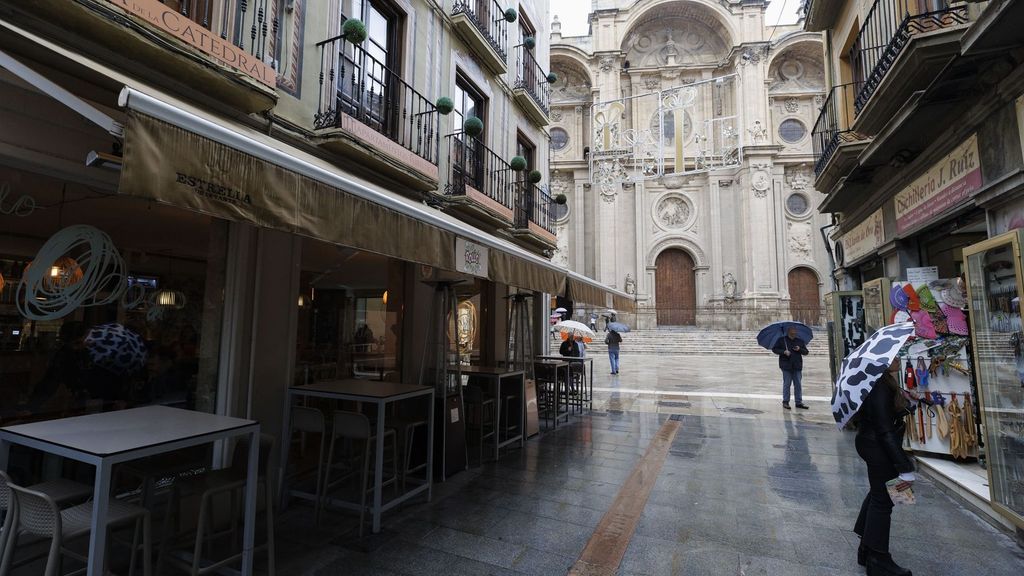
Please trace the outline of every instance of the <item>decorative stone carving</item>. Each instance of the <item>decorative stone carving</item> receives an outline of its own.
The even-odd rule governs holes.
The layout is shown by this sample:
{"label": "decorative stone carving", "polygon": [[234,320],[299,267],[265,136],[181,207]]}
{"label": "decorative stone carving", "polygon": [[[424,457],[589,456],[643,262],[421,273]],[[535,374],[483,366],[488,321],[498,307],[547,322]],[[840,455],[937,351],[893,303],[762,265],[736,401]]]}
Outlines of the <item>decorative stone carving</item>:
{"label": "decorative stone carving", "polygon": [[798,45],[788,49],[774,61],[768,75],[770,92],[805,92],[824,89],[825,81],[824,68],[819,54],[814,53],[811,45]]}
{"label": "decorative stone carving", "polygon": [[627,273],[625,278],[624,285],[624,291],[628,294],[636,294],[636,284],[634,279],[631,274],[632,273]]}
{"label": "decorative stone carving", "polygon": [[649,90],[661,90],[661,77],[656,75],[648,75],[643,77],[643,83],[645,88]]}
{"label": "decorative stone carving", "polygon": [[755,170],[751,176],[751,185],[754,191],[755,196],[759,198],[765,198],[770,185],[770,178],[767,172],[763,170]]}
{"label": "decorative stone carving", "polygon": [[728,53],[728,49],[716,22],[707,23],[674,14],[659,18],[654,18],[631,33],[622,46],[626,56],[633,66],[646,67],[676,66],[683,64],[711,64],[722,60]]}
{"label": "decorative stone carving", "polygon": [[560,122],[563,118],[563,114],[561,110],[553,109],[550,114],[550,119],[555,122]]}
{"label": "decorative stone carving", "polygon": [[737,287],[737,282],[734,276],[731,272],[726,272],[723,276],[723,294],[726,301],[732,303],[735,299]]}
{"label": "decorative stone carving", "polygon": [[662,177],[661,182],[664,187],[668,189],[678,189],[682,187],[684,182],[684,178],[682,176],[674,174],[669,174]]}
{"label": "decorative stone carving", "polygon": [[588,100],[591,96],[591,85],[586,74],[575,61],[563,58],[552,59],[552,70],[557,75],[557,79],[551,86],[551,98],[553,102]]}
{"label": "decorative stone carving", "polygon": [[822,109],[824,102],[824,97],[820,94],[816,94],[813,99],[816,110],[820,111]]}
{"label": "decorative stone carving", "polygon": [[691,212],[691,208],[688,202],[682,196],[669,196],[659,201],[656,210],[658,220],[661,226],[667,229],[683,229],[690,218]]}
{"label": "decorative stone carving", "polygon": [[810,182],[810,178],[806,169],[801,166],[789,168],[786,171],[790,188],[795,191],[804,191]]}
{"label": "decorative stone carving", "polygon": [[813,257],[812,228],[810,222],[788,222],[788,247],[791,254],[800,259],[807,261],[811,261]]}
{"label": "decorative stone carving", "polygon": [[599,66],[602,71],[607,72],[611,71],[615,66],[615,58],[608,56],[602,56],[599,61]]}
{"label": "decorative stone carving", "polygon": [[796,113],[799,109],[799,103],[796,98],[790,96],[785,102],[784,107],[787,112],[792,113]]}
{"label": "decorative stone carving", "polygon": [[768,133],[759,120],[756,120],[752,128],[748,129],[754,144],[766,143],[768,137]]}

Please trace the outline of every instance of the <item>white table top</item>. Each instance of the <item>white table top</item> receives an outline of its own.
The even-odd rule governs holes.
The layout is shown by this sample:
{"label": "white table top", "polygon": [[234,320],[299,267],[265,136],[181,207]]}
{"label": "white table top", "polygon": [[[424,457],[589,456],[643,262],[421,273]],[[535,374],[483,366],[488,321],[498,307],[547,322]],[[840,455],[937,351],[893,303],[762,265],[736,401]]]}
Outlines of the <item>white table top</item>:
{"label": "white table top", "polygon": [[353,397],[363,397],[369,400],[376,400],[412,394],[426,394],[433,390],[433,387],[391,382],[351,379],[337,380],[323,381],[301,386],[294,386],[289,389],[293,394],[315,393],[343,395]]}
{"label": "white table top", "polygon": [[144,407],[31,423],[0,428],[0,434],[7,436],[21,436],[66,447],[70,449],[98,456],[105,456],[145,448],[198,436],[215,433],[258,424],[254,421],[163,406],[154,405]]}

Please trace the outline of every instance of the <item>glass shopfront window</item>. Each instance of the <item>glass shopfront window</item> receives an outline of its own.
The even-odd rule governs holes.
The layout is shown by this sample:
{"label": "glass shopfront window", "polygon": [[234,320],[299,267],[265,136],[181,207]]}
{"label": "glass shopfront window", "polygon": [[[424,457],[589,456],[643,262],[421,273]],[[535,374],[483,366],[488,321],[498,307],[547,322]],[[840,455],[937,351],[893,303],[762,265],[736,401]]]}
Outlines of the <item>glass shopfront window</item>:
{"label": "glass shopfront window", "polygon": [[[0,422],[4,425],[156,403],[211,412],[216,407],[227,223],[202,215],[121,196],[84,185],[0,167],[0,190],[5,190],[0,220]],[[20,201],[21,210],[5,210]]]}
{"label": "glass shopfront window", "polygon": [[295,384],[301,384],[324,380],[353,378],[374,380],[401,381],[401,341],[403,328],[405,263],[382,256],[304,238],[302,250],[302,265],[298,303],[297,344]]}

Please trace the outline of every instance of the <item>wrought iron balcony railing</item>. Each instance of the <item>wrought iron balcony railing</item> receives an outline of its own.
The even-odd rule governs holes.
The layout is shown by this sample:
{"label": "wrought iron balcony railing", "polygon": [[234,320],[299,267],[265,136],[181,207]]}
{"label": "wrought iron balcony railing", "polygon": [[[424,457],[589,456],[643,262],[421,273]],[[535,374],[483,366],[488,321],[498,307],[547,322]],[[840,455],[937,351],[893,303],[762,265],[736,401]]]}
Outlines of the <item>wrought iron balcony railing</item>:
{"label": "wrought iron balcony railing", "polygon": [[850,50],[850,60],[853,64],[855,79],[863,84],[855,101],[855,111],[858,115],[868,102],[911,38],[917,35],[963,24],[969,20],[966,3],[943,0],[875,0]]}
{"label": "wrought iron balcony railing", "polygon": [[516,207],[514,224],[515,228],[522,229],[530,228],[528,223],[532,222],[550,233],[554,234],[554,201],[546,191],[531,183],[522,181],[517,183],[520,191]]}
{"label": "wrought iron balcony railing", "polygon": [[861,88],[861,83],[856,82],[836,86],[832,88],[820,111],[812,132],[813,147],[815,162],[814,166],[816,176],[822,172],[837,148],[842,143],[863,139],[852,130],[855,114],[853,109],[854,101]]}
{"label": "wrought iron balcony railing", "polygon": [[420,157],[436,165],[438,160],[439,134],[439,116],[434,104],[402,79],[400,75],[375,58],[360,46],[340,35],[317,44],[321,58],[319,107],[314,119],[316,129],[339,127],[344,114],[373,129]]}
{"label": "wrought iron balcony railing", "polygon": [[464,14],[471,20],[477,29],[497,52],[504,61],[507,57],[507,22],[504,15],[504,9],[494,0],[455,0],[453,7],[452,15]]}
{"label": "wrought iron balcony railing", "polygon": [[527,49],[524,45],[516,46],[517,74],[514,88],[523,88],[547,115],[550,109],[550,90],[546,74],[537,62],[532,50]]}
{"label": "wrought iron balcony railing", "polygon": [[487,147],[480,140],[458,131],[445,137],[448,156],[450,177],[445,189],[445,194],[451,196],[464,196],[468,185],[509,210],[514,210],[515,183],[514,172],[509,164]]}

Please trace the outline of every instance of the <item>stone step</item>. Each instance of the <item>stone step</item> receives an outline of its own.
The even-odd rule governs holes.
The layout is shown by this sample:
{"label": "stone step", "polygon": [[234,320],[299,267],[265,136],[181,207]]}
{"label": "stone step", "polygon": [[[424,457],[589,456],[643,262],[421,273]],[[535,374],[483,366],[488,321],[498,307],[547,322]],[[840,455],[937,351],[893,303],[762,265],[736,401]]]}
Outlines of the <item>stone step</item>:
{"label": "stone step", "polygon": [[[773,355],[773,353],[759,346],[756,341],[757,332],[749,331],[726,332],[720,331],[656,329],[630,332],[623,335],[623,351],[632,354],[708,355]],[[823,332],[816,332],[814,338],[808,348],[812,356],[828,356],[827,337]],[[604,354],[606,350],[603,340],[605,333],[600,331],[596,340],[588,345],[588,352]]]}

